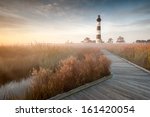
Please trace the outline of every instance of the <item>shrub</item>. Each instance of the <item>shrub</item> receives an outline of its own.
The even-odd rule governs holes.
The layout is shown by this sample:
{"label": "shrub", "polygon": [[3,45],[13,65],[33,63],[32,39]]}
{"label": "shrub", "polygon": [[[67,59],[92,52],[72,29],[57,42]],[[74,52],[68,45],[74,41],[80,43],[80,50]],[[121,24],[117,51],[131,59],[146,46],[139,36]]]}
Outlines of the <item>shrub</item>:
{"label": "shrub", "polygon": [[90,47],[90,51],[85,50],[81,52],[83,54],[79,54],[79,56],[71,56],[66,59],[60,61],[58,66],[55,71],[56,72],[51,72],[54,70],[41,68],[40,69],[39,71],[35,70],[33,72],[33,78],[34,76],[33,83],[31,89],[28,93],[27,98],[30,99],[46,99],[61,93],[65,92],[82,85],[86,83],[90,82],[103,77],[104,76],[109,75],[110,72],[109,71],[110,61],[98,50],[91,49],[93,50],[92,52]]}

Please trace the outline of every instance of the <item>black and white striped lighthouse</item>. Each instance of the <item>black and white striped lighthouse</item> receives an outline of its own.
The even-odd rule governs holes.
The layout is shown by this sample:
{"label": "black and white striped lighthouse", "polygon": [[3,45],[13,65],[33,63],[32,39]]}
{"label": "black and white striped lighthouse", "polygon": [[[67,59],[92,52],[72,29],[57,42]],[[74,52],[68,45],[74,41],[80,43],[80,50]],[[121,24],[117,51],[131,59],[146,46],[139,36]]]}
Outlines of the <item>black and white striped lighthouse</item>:
{"label": "black and white striped lighthouse", "polygon": [[98,15],[97,22],[97,32],[96,39],[96,43],[102,43],[101,34],[101,20],[100,15]]}

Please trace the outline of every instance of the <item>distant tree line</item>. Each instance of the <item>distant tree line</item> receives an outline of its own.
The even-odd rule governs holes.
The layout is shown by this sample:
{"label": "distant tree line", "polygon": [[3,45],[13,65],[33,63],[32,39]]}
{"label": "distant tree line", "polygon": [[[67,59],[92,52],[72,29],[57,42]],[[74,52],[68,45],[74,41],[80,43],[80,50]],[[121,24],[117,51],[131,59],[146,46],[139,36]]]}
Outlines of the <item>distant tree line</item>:
{"label": "distant tree line", "polygon": [[146,40],[136,40],[136,43],[150,43],[150,39]]}

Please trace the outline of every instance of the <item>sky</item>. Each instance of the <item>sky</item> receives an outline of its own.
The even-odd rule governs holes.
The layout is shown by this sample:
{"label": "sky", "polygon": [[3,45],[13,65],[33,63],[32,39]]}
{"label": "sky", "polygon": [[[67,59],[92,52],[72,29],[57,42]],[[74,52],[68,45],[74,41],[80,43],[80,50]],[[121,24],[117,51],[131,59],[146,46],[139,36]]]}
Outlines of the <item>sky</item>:
{"label": "sky", "polygon": [[88,37],[95,41],[96,35],[96,21],[97,15],[101,15],[102,35],[102,40],[106,42],[109,38],[113,38],[115,42],[119,36],[123,36],[126,42],[133,42],[136,40],[141,40],[141,39],[145,40],[150,39],[150,0],[0,0],[0,44],[13,44],[36,43],[64,43],[68,41],[72,42],[77,43],[81,42],[85,37]]}

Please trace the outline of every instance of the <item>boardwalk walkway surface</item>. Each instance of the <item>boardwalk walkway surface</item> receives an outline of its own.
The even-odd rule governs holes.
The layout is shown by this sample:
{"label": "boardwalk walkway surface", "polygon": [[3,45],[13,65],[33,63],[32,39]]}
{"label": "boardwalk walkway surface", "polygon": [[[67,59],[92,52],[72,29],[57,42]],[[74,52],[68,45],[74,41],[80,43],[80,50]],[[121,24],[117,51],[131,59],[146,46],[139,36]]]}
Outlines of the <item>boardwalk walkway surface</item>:
{"label": "boardwalk walkway surface", "polygon": [[123,60],[119,57],[109,52],[104,50],[104,52],[106,55],[111,61],[112,62],[111,67],[112,78],[105,81],[97,84],[91,87],[85,89],[66,97],[62,98],[64,100],[89,100],[87,99],[96,100],[108,100],[106,99],[113,100],[118,100],[130,99],[143,100],[150,99],[150,73],[148,73],[134,66]]}

